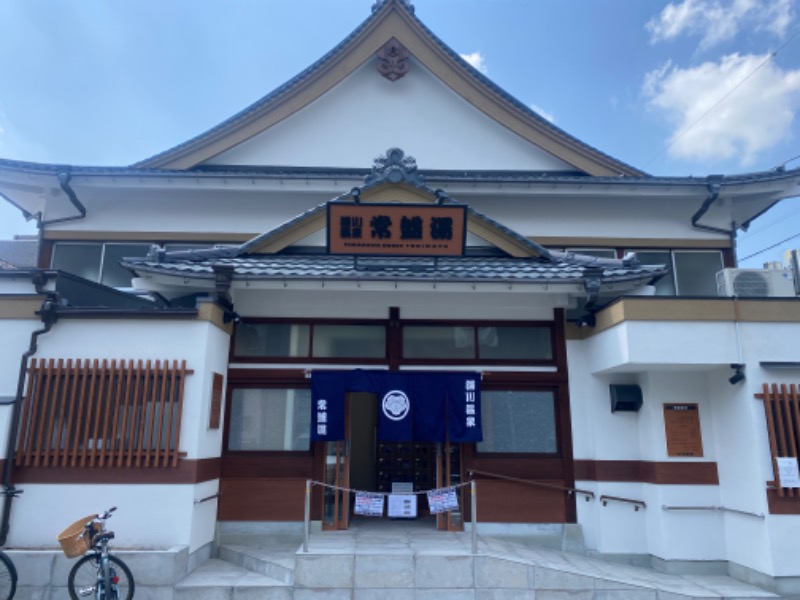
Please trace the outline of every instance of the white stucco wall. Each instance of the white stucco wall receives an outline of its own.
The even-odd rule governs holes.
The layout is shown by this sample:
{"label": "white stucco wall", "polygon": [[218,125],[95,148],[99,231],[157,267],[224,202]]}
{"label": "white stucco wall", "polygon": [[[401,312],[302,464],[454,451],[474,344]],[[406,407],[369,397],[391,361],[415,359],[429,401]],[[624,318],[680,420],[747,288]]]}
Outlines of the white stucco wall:
{"label": "white stucco wall", "polygon": [[392,147],[398,147],[417,158],[418,164],[427,169],[472,169],[570,171],[574,168],[510,132],[461,98],[413,58],[408,58],[409,72],[402,79],[392,82],[379,75],[374,62],[368,61],[321,98],[263,133],[207,161],[211,165],[263,165],[349,167],[369,167],[374,158]]}
{"label": "white stucco wall", "polygon": [[127,485],[103,484],[27,484],[19,486],[25,492],[13,503],[7,547],[18,549],[36,548],[47,549],[60,548],[56,538],[66,527],[85,516],[98,513],[115,505],[118,509],[106,525],[117,534],[112,546],[116,549],[167,549],[177,546],[188,546],[190,553],[213,540],[216,514],[216,500],[198,504],[193,502],[216,492],[218,481],[184,485],[131,484]]}
{"label": "white stucco wall", "polygon": [[[217,501],[213,499],[199,504],[194,502],[218,492],[218,479],[193,484],[17,484],[24,492],[13,504],[8,546],[20,548],[57,548],[56,536],[68,525],[79,518],[115,505],[120,508],[108,525],[118,534],[114,545],[118,548],[168,548],[174,546],[187,546],[193,551],[212,541],[215,527]],[[194,370],[185,381],[180,449],[188,459],[200,459],[220,456],[223,429],[208,429],[213,372],[227,373],[228,334],[208,321],[184,320],[60,319],[51,331],[41,336],[34,357],[38,359],[57,358],[155,360],[186,360],[188,369]],[[21,355],[28,349],[31,332],[42,325],[37,320],[0,319],[0,396],[15,396]],[[0,414],[0,448],[5,452],[11,407],[1,407]]]}
{"label": "white stucco wall", "polygon": [[[636,460],[658,462],[716,462],[720,485],[704,485],[577,481],[576,485],[594,492],[646,501],[647,508],[636,513],[625,504],[603,506],[598,502],[578,503],[578,515],[588,546],[601,554],[648,554],[669,561],[726,561],[774,576],[800,576],[795,558],[800,552],[800,515],[769,515],[765,482],[773,478],[763,403],[754,397],[765,383],[798,383],[800,371],[762,369],[760,361],[793,361],[798,357],[792,343],[800,333],[800,324],[740,322],[738,336],[734,323],[627,322],[582,341],[568,341],[575,459],[597,460]],[[702,458],[667,457],[663,410],[664,403],[698,403],[704,452]],[[611,414],[608,386],[612,383],[641,385],[644,402],[640,412]],[[732,363],[744,362],[746,379],[734,385],[729,383]],[[734,510],[664,510],[663,506],[723,507]]]}

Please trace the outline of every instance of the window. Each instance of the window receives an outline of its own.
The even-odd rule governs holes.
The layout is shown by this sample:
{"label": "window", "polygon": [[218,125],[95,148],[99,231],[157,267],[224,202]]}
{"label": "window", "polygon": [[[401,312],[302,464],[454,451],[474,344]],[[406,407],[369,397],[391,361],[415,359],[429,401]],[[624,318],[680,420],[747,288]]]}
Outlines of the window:
{"label": "window", "polygon": [[477,444],[477,452],[490,453],[556,453],[558,449],[556,432],[555,401],[553,391],[505,391],[483,390],[481,394],[481,403],[483,434],[483,441]]}
{"label": "window", "polygon": [[[51,267],[112,287],[123,288],[131,287],[131,273],[119,265],[120,261],[127,257],[145,257],[152,245],[151,243],[115,243],[89,242],[83,243],[59,242],[54,245]],[[186,250],[210,248],[210,244],[181,244],[165,244],[166,251]]]}
{"label": "window", "polygon": [[383,359],[386,355],[386,329],[385,325],[359,324],[325,324],[273,322],[245,322],[237,324],[234,341],[234,356],[243,358],[258,357],[283,358],[342,358]]}
{"label": "window", "polygon": [[242,322],[237,325],[234,344],[234,355],[245,357],[266,356],[275,357],[309,357],[311,325],[295,323],[250,323]]}
{"label": "window", "polygon": [[722,253],[717,250],[708,251],[698,250],[668,250],[660,251],[642,250],[636,252],[640,262],[645,265],[666,265],[671,271],[656,283],[656,295],[709,296],[717,296],[716,274],[723,268]]}
{"label": "window", "polygon": [[54,248],[52,268],[71,273],[89,280],[97,282],[100,278],[100,267],[102,259],[102,244],[87,244],[57,243]]}
{"label": "window", "polygon": [[699,296],[717,296],[716,273],[723,268],[721,253],[717,251],[708,252],[698,251],[675,251],[673,255],[674,261],[674,270],[678,295]]}
{"label": "window", "polygon": [[309,389],[238,388],[233,390],[231,399],[228,449],[234,451],[308,451],[310,447],[311,393]]}
{"label": "window", "polygon": [[127,288],[131,287],[131,282],[132,274],[126,269],[120,266],[120,261],[127,257],[145,257],[150,249],[150,245],[144,244],[105,244],[103,250],[103,257],[101,271],[100,283],[112,287],[123,288]]}
{"label": "window", "polygon": [[675,283],[673,274],[672,259],[671,252],[667,250],[665,251],[653,251],[648,250],[635,252],[641,264],[646,265],[665,265],[671,270],[655,284],[656,295],[667,296],[673,296],[676,294],[675,289]]}
{"label": "window", "polygon": [[364,325],[315,325],[313,332],[313,343],[312,356],[316,358],[354,358],[358,357],[371,358],[383,358],[386,354],[386,331],[384,326]]}
{"label": "window", "polygon": [[573,253],[602,258],[608,258],[613,259],[617,257],[615,249],[600,249],[578,248],[567,248],[566,251]]}
{"label": "window", "polygon": [[515,326],[511,325],[489,326],[405,325],[403,329],[403,359],[453,359],[489,361],[493,360],[548,361],[553,359],[552,329],[548,326]]}

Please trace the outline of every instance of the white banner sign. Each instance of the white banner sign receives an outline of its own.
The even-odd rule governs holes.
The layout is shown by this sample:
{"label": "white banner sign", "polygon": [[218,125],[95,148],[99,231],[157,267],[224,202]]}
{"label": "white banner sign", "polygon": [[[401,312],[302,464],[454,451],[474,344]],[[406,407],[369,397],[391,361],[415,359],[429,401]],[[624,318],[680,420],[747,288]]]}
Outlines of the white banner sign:
{"label": "white banner sign", "polygon": [[458,508],[458,501],[454,488],[444,488],[427,491],[427,496],[430,513],[435,514],[459,509]]}
{"label": "white banner sign", "polygon": [[360,492],[356,492],[354,513],[361,515],[382,517],[384,509],[384,495],[380,494],[372,494]]}
{"label": "white banner sign", "polygon": [[798,467],[798,459],[795,457],[776,457],[779,474],[779,479],[781,487],[786,488],[800,488],[800,473]]}

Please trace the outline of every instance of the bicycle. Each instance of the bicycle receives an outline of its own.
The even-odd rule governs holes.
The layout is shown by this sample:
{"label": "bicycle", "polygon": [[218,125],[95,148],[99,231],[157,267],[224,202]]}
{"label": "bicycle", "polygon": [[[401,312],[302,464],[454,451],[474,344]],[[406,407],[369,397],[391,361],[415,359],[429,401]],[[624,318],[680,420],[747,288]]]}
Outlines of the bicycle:
{"label": "bicycle", "polygon": [[0,600],[11,600],[15,595],[18,577],[16,569],[10,557],[0,549]]}
{"label": "bicycle", "polygon": [[[12,560],[4,551],[0,550],[0,600],[12,600],[16,591],[18,578],[18,574],[15,566]],[[6,496],[6,502],[3,508],[6,521],[10,511],[10,502],[15,498],[22,494],[24,490],[17,489],[12,486],[1,491],[0,494]]]}
{"label": "bicycle", "polygon": [[[72,527],[83,523],[82,528],[76,539],[84,544],[85,552],[92,552],[80,558],[70,571],[67,585],[71,600],[89,597],[99,600],[132,600],[135,587],[133,575],[127,565],[120,559],[109,553],[108,544],[115,536],[113,531],[107,531],[105,524],[117,507],[112,507],[103,513],[89,517],[85,520],[76,522]],[[67,551],[66,545],[62,541],[62,547]],[[71,531],[69,527],[62,536]]]}

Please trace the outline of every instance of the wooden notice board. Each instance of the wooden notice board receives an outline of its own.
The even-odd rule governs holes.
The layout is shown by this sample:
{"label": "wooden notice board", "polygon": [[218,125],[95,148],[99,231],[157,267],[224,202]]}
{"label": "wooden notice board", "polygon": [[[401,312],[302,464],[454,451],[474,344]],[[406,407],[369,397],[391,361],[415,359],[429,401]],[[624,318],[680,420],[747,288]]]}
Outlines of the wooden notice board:
{"label": "wooden notice board", "polygon": [[666,436],[667,454],[671,457],[703,457],[703,450],[698,403],[691,404],[664,404],[664,419]]}
{"label": "wooden notice board", "polygon": [[224,376],[219,373],[213,373],[212,386],[212,391],[210,408],[209,429],[219,429],[220,425],[223,395],[223,391]]}

